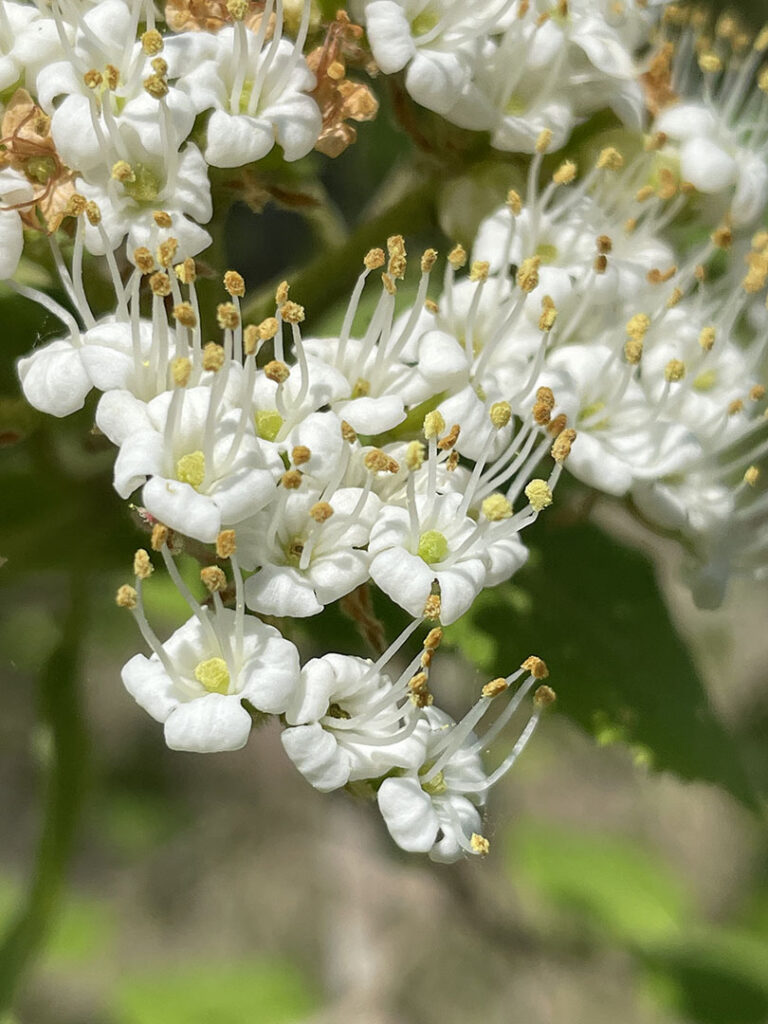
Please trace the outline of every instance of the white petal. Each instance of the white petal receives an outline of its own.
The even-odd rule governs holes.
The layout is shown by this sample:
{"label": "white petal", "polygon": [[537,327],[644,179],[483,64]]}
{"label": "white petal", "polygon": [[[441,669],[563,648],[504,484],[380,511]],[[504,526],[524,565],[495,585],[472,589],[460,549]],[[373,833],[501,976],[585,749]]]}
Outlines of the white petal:
{"label": "white petal", "polygon": [[317,599],[311,582],[293,567],[265,565],[261,570],[250,577],[246,582],[245,590],[248,607],[265,614],[280,616],[308,617],[319,613],[323,607]]}
{"label": "white petal", "polygon": [[401,848],[409,852],[428,852],[434,844],[439,826],[439,822],[429,797],[415,778],[390,778],[384,780],[378,791],[378,805],[383,818],[392,837]]}
{"label": "white petal", "polygon": [[69,341],[58,340],[33,351],[30,355],[19,360],[17,367],[25,396],[30,404],[41,411],[60,417],[68,415],[82,407],[92,384],[81,359],[81,349],[74,347]]}
{"label": "white petal", "polygon": [[333,736],[318,723],[287,728],[281,736],[284,749],[297,768],[314,787],[322,792],[329,792],[345,785],[349,778],[349,754],[338,746]]}
{"label": "white petal", "polygon": [[199,493],[189,484],[157,475],[148,480],[142,492],[142,503],[150,513],[166,525],[188,536],[206,543],[213,542],[221,529],[221,513],[215,502],[210,496]]}
{"label": "white petal", "polygon": [[247,742],[251,727],[251,718],[247,711],[243,708],[237,695],[211,693],[179,705],[170,714],[165,724],[165,737],[168,747],[175,750],[208,753],[241,749]]}

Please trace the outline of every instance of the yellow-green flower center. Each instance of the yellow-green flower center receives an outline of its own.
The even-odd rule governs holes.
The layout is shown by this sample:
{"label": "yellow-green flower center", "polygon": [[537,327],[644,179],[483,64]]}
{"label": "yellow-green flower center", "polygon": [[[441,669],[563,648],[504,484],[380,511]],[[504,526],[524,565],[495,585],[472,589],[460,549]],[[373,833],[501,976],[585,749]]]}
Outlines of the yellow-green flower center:
{"label": "yellow-green flower center", "polygon": [[300,537],[293,537],[284,547],[285,556],[288,565],[295,567],[299,567],[304,549],[305,543],[304,539]]}
{"label": "yellow-green flower center", "polygon": [[196,489],[202,484],[205,477],[205,457],[203,452],[199,450],[194,452],[183,455],[177,462],[176,467],[176,477],[178,481],[188,484]]}
{"label": "yellow-green flower center", "polygon": [[536,254],[544,264],[549,264],[554,263],[558,255],[558,251],[556,245],[545,243],[540,243],[537,247]]}
{"label": "yellow-green flower center", "polygon": [[426,563],[431,564],[442,561],[445,557],[448,551],[448,543],[446,538],[440,531],[434,530],[428,530],[419,537],[418,554]]}
{"label": "yellow-green flower center", "polygon": [[220,657],[213,657],[200,662],[194,670],[195,677],[208,692],[225,694],[229,692],[230,677],[226,662]]}
{"label": "yellow-green flower center", "polygon": [[[597,414],[606,408],[605,401],[598,400],[581,409],[576,420],[580,423],[590,420]],[[598,430],[607,428],[609,424],[609,418],[607,417],[597,422],[589,422],[589,429],[594,430]]]}
{"label": "yellow-green flower center", "polygon": [[130,165],[133,172],[133,180],[124,181],[123,185],[126,193],[136,201],[142,203],[155,201],[159,196],[161,189],[161,180],[152,170],[145,165],[140,163]]}
{"label": "yellow-green flower center", "polygon": [[432,796],[440,795],[446,792],[447,786],[445,781],[443,772],[439,771],[434,777],[427,782],[421,782],[422,789],[427,793]]}
{"label": "yellow-green flower center", "polygon": [[715,369],[709,369],[699,374],[693,381],[693,386],[697,391],[705,392],[714,388],[717,382],[717,373]]}
{"label": "yellow-green flower center", "polygon": [[429,32],[437,26],[439,19],[438,14],[433,10],[424,10],[411,22],[412,33],[415,38]]}
{"label": "yellow-green flower center", "polygon": [[519,117],[525,114],[527,109],[527,104],[523,97],[514,93],[509,98],[505,106],[505,113],[511,116]]}
{"label": "yellow-green flower center", "polygon": [[255,415],[255,423],[257,434],[261,438],[270,442],[275,440],[283,424],[283,419],[277,410],[258,410]]}

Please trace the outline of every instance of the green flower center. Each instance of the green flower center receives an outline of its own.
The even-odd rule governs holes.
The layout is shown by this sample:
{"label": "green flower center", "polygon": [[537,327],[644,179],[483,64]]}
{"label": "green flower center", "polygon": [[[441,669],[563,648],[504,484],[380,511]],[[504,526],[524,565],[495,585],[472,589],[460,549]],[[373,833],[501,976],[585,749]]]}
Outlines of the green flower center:
{"label": "green flower center", "polygon": [[415,38],[429,32],[437,26],[439,19],[438,14],[433,10],[424,10],[411,22],[412,33]]}
{"label": "green flower center", "polygon": [[421,781],[422,789],[427,793],[432,796],[440,795],[446,792],[447,788],[443,772],[439,771],[432,779],[427,782]]}
{"label": "green flower center", "polygon": [[230,675],[225,661],[219,657],[213,657],[200,662],[196,667],[194,671],[195,678],[208,692],[224,694],[229,693]]}
{"label": "green flower center", "polygon": [[544,264],[550,264],[554,263],[558,256],[558,251],[556,245],[545,243],[540,243],[536,250],[536,254]]}
{"label": "green flower center", "polygon": [[699,374],[693,381],[693,386],[697,391],[705,392],[714,388],[717,382],[717,373],[715,369],[709,369]]}
{"label": "green flower center", "polygon": [[274,441],[276,438],[283,424],[283,419],[277,410],[258,410],[255,415],[255,425],[258,436],[267,441]]}
{"label": "green flower center", "polygon": [[418,546],[418,554],[426,563],[431,564],[442,561],[445,557],[448,551],[448,543],[446,537],[440,531],[434,530],[429,530],[420,535]]}
{"label": "green flower center", "polygon": [[504,109],[506,114],[517,117],[524,115],[527,109],[527,104],[523,97],[518,94],[513,93],[508,99]]}
{"label": "green flower center", "polygon": [[194,452],[183,455],[177,462],[176,467],[176,479],[181,482],[186,483],[196,489],[202,484],[205,477],[205,457],[203,452],[198,450]]}
{"label": "green flower center", "polygon": [[305,545],[304,539],[299,537],[293,537],[284,547],[284,551],[286,559],[288,565],[298,568],[300,564]]}
{"label": "green flower center", "polygon": [[155,201],[159,196],[161,189],[161,180],[151,169],[140,163],[131,166],[133,173],[133,180],[123,182],[125,192],[136,201],[142,203]]}
{"label": "green flower center", "polygon": [[331,718],[342,720],[351,720],[351,715],[336,702],[330,704],[326,713]]}

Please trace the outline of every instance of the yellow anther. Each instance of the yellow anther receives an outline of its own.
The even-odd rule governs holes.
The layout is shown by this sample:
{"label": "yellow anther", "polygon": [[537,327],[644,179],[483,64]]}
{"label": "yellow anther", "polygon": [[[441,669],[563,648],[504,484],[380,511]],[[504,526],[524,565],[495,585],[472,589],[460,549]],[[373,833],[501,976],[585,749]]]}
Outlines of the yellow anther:
{"label": "yellow anther", "polygon": [[723,70],[723,64],[721,59],[714,53],[710,51],[699,55],[698,62],[700,70],[705,73],[718,73]]}
{"label": "yellow anther", "polygon": [[426,299],[424,305],[426,311],[436,316],[439,312],[439,308],[436,302],[431,299]]}
{"label": "yellow anther", "polygon": [[374,448],[367,452],[364,458],[364,464],[367,470],[373,473],[387,473],[394,474],[399,472],[400,467],[398,461],[380,449]]}
{"label": "yellow anther", "polygon": [[161,271],[157,271],[150,276],[149,283],[150,288],[153,294],[161,298],[166,297],[171,294],[171,282],[169,276],[165,273]]}
{"label": "yellow anther", "polygon": [[292,324],[298,324],[304,321],[305,317],[305,308],[299,304],[292,301],[287,301],[279,307],[280,315],[285,322]]}
{"label": "yellow anther", "polygon": [[493,426],[496,430],[500,430],[508,425],[512,416],[512,412],[510,404],[505,401],[500,401],[492,404],[489,410],[489,418]]}
{"label": "yellow anther", "polygon": [[597,237],[596,242],[598,253],[605,255],[611,253],[613,246],[612,239],[607,235],[603,234]]}
{"label": "yellow anther", "polygon": [[92,226],[96,226],[101,223],[102,217],[100,208],[96,202],[90,199],[85,206],[85,214],[89,222]]}
{"label": "yellow anther", "polygon": [[219,566],[208,566],[201,569],[200,574],[201,581],[210,593],[221,593],[226,589],[227,581],[224,571]]}
{"label": "yellow anther", "polygon": [[597,164],[597,169],[605,169],[614,171],[619,170],[624,166],[624,159],[619,150],[614,147],[606,147],[600,153],[598,157]]}
{"label": "yellow anther", "polygon": [[407,445],[405,461],[408,469],[413,472],[418,471],[424,463],[425,457],[425,447],[420,441],[414,440]]}
{"label": "yellow anther", "polygon": [[429,273],[433,268],[439,255],[435,249],[429,248],[423,254],[421,260],[421,269],[422,273]]}
{"label": "yellow anther", "polygon": [[167,95],[169,91],[168,83],[164,76],[158,73],[154,73],[143,80],[143,86],[146,92],[155,99],[161,99]]}
{"label": "yellow anther", "polygon": [[509,500],[502,494],[495,493],[488,496],[482,501],[481,510],[484,517],[491,522],[497,522],[511,517],[513,513],[513,507]]}
{"label": "yellow anther", "polygon": [[301,472],[295,469],[286,471],[281,478],[281,484],[285,489],[290,490],[298,489],[301,485],[303,477]]}
{"label": "yellow anther", "polygon": [[137,247],[133,253],[134,263],[143,275],[151,274],[155,266],[154,257],[149,249],[145,247]]}
{"label": "yellow anther", "polygon": [[751,465],[746,471],[744,475],[744,481],[748,486],[753,487],[757,484],[760,474],[760,472],[757,466]]}
{"label": "yellow anther", "polygon": [[470,281],[478,282],[487,280],[490,268],[490,263],[487,261],[474,261],[471,266],[470,271]]}
{"label": "yellow anther", "polygon": [[665,381],[672,383],[680,382],[684,377],[686,372],[686,367],[684,362],[678,359],[671,359],[666,365],[664,371]]}
{"label": "yellow anther", "polygon": [[176,478],[179,482],[188,484],[195,489],[199,488],[205,478],[206,470],[205,457],[201,449],[193,452],[185,454],[178,459],[175,468],[176,474]]}
{"label": "yellow anther", "polygon": [[223,559],[229,558],[236,553],[236,535],[234,529],[227,529],[220,532],[217,537],[216,542],[216,553],[218,558]]}
{"label": "yellow anther", "polygon": [[309,462],[312,453],[308,446],[302,445],[297,445],[292,449],[291,458],[291,462],[297,467],[304,465]]}
{"label": "yellow anther", "polygon": [[756,402],[761,401],[765,397],[766,389],[763,385],[758,384],[753,386],[750,390],[748,396],[751,402]]}
{"label": "yellow anther", "polygon": [[485,856],[489,853],[490,847],[490,843],[488,839],[480,834],[476,833],[472,833],[470,844],[474,853],[480,856]]}
{"label": "yellow anther", "polygon": [[516,278],[518,287],[524,292],[529,293],[536,288],[539,282],[539,275],[538,273],[541,262],[540,256],[532,256],[524,259],[519,267]]}
{"label": "yellow anther", "polygon": [[509,208],[514,216],[519,216],[522,210],[522,200],[518,192],[513,189],[508,192],[506,202]]}
{"label": "yellow anther", "polygon": [[229,270],[224,275],[223,282],[226,290],[232,297],[242,297],[245,293],[245,283],[243,277],[237,271]]}
{"label": "yellow anther", "polygon": [[364,259],[364,266],[371,271],[378,269],[386,263],[386,256],[384,252],[381,248],[376,248],[369,250]]}
{"label": "yellow anther", "polygon": [[485,684],[482,688],[481,695],[486,698],[494,698],[508,689],[508,684],[504,678],[499,677]]}
{"label": "yellow anther", "polygon": [[533,698],[534,706],[539,709],[543,709],[553,704],[557,700],[556,695],[553,689],[547,685],[542,685],[536,689]]}
{"label": "yellow anther", "polygon": [[535,146],[535,150],[537,154],[543,154],[548,150],[552,141],[553,135],[552,130],[544,128],[540,131],[537,138]]}
{"label": "yellow anther", "polygon": [[226,360],[226,355],[224,347],[214,342],[208,342],[203,349],[202,365],[204,370],[212,372],[218,372],[222,367]]}
{"label": "yellow anther", "polygon": [[149,557],[148,552],[144,549],[138,549],[134,555],[133,570],[136,577],[142,580],[147,579],[153,573],[154,569]]}
{"label": "yellow anther", "polygon": [[275,317],[269,317],[262,321],[258,328],[260,337],[264,341],[270,340],[276,336],[281,326]]}
{"label": "yellow anther", "polygon": [[116,603],[118,607],[126,608],[131,610],[136,608],[138,599],[136,590],[131,585],[122,585],[118,590],[116,594]]}
{"label": "yellow anther", "polygon": [[394,296],[397,292],[397,288],[394,279],[387,273],[383,273],[381,276],[382,285],[389,295]]}
{"label": "yellow anther", "polygon": [[553,495],[546,481],[539,479],[530,481],[525,490],[525,495],[534,511],[538,513],[552,504],[553,500]]}
{"label": "yellow anther", "polygon": [[156,251],[157,260],[160,265],[166,268],[172,266],[175,257],[178,249],[178,239],[170,237],[159,244]]}
{"label": "yellow anther", "polygon": [[179,387],[186,387],[190,378],[192,368],[192,364],[190,359],[186,357],[177,357],[172,360],[171,365],[171,375],[175,385]]}
{"label": "yellow anther", "polygon": [[626,332],[629,337],[635,340],[642,341],[651,325],[651,319],[646,313],[638,313],[630,318],[626,325]]}
{"label": "yellow anther", "polygon": [[437,409],[426,414],[423,423],[423,430],[426,440],[439,437],[445,430],[446,426],[445,421],[442,415]]}
{"label": "yellow anther", "polygon": [[734,416],[738,414],[743,411],[744,407],[744,402],[740,399],[735,399],[729,403],[727,410],[729,416]]}
{"label": "yellow anther", "polygon": [[341,433],[343,440],[351,444],[357,441],[357,433],[346,420],[341,420]]}
{"label": "yellow anther", "polygon": [[197,270],[195,260],[189,257],[173,267],[177,278],[182,284],[189,285],[195,282],[197,275]]}
{"label": "yellow anther", "polygon": [[159,210],[153,212],[153,219],[157,226],[164,229],[169,229],[172,225],[172,217],[165,211]]}
{"label": "yellow anther", "polygon": [[439,621],[441,613],[441,597],[439,592],[430,594],[425,603],[423,613],[423,617],[430,621]]}
{"label": "yellow anther", "polygon": [[133,183],[136,179],[135,174],[130,164],[123,160],[118,160],[113,164],[111,172],[111,177],[116,180],[124,184],[129,183]]}
{"label": "yellow anther", "polygon": [[162,35],[155,29],[151,29],[144,32],[141,37],[141,43],[144,53],[150,56],[154,56],[162,51],[164,44]]}
{"label": "yellow anther", "polygon": [[163,524],[158,522],[153,527],[151,537],[151,546],[153,551],[161,551],[163,547],[167,545],[170,547],[173,537],[173,533],[168,527]]}
{"label": "yellow anther", "polygon": [[576,176],[577,170],[577,165],[572,161],[568,160],[563,162],[553,174],[553,181],[559,185],[567,185],[573,182]]}
{"label": "yellow anther", "polygon": [[314,521],[320,524],[325,522],[334,515],[334,510],[330,504],[326,501],[318,501],[310,507],[309,514]]}
{"label": "yellow anther", "polygon": [[429,631],[423,642],[424,649],[430,651],[435,651],[439,647],[443,637],[443,630],[439,627],[435,627]]}
{"label": "yellow anther", "polygon": [[218,326],[223,330],[235,330],[240,324],[240,316],[237,307],[232,303],[222,303],[217,306],[216,314]]}
{"label": "yellow anther", "polygon": [[458,243],[450,252],[448,255],[448,260],[451,266],[454,270],[458,270],[465,266],[467,259],[467,254],[465,249]]}
{"label": "yellow anther", "polygon": [[226,0],[226,9],[234,20],[242,21],[248,12],[249,8],[249,4],[248,0]]}
{"label": "yellow anther", "polygon": [[545,662],[537,656],[532,655],[523,662],[520,667],[525,671],[529,672],[535,679],[546,679],[549,675],[549,671]]}
{"label": "yellow anther", "polygon": [[571,428],[567,428],[560,431],[551,449],[551,456],[556,462],[561,463],[569,456],[573,444],[577,437],[577,432]]}
{"label": "yellow anther", "polygon": [[629,338],[625,343],[624,348],[625,361],[631,365],[638,365],[641,360],[644,346],[642,340],[633,338]]}
{"label": "yellow anther", "polygon": [[447,434],[438,441],[437,448],[441,451],[449,451],[454,447],[458,440],[461,430],[460,425],[454,424],[450,429]]}
{"label": "yellow anther", "polygon": [[275,295],[275,304],[278,308],[288,300],[289,288],[290,287],[287,281],[283,281],[277,287]]}
{"label": "yellow anther", "polygon": [[277,360],[272,360],[265,365],[264,370],[265,376],[270,380],[278,384],[282,384],[290,377],[290,371],[288,367],[284,362]]}
{"label": "yellow anther", "polygon": [[194,328],[197,324],[197,320],[195,312],[191,304],[187,302],[183,302],[173,306],[173,317],[183,326],[189,328]]}
{"label": "yellow anther", "polygon": [[545,295],[542,300],[542,310],[540,315],[538,325],[540,331],[547,332],[551,331],[557,318],[558,313],[553,300],[550,295]]}
{"label": "yellow anther", "polygon": [[89,69],[83,76],[84,83],[88,89],[95,90],[103,83],[103,75],[97,69]]}

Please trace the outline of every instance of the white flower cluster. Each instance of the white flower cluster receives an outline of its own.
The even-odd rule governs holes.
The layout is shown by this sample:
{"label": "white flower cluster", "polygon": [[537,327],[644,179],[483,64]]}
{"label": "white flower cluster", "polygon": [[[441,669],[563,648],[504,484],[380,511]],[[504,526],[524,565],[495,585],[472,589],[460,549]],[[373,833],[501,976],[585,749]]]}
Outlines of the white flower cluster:
{"label": "white flower cluster", "polygon": [[635,54],[649,39],[658,4],[632,0],[618,4],[605,0],[499,0],[360,0],[361,12],[378,66],[387,74],[403,72],[406,91],[419,104],[463,128],[490,133],[492,146],[502,151],[532,153],[541,130],[551,131],[556,149],[566,142],[575,124],[594,111],[610,106],[629,127],[640,129],[644,104]]}
{"label": "white flower cluster", "polygon": [[[768,34],[750,41],[726,18],[703,46],[697,20],[671,7],[641,70],[632,59],[657,20],[647,4],[484,2],[369,0],[363,11],[373,52],[384,73],[401,72],[412,96],[456,123],[490,131],[495,147],[530,154],[526,187],[482,223],[470,257],[460,244],[449,252],[438,298],[428,296],[438,253],[425,250],[411,302],[399,301],[409,261],[401,235],[368,252],[337,336],[313,338],[302,330],[306,312],[280,284],[272,314],[258,324],[245,322],[243,277],[228,270],[216,314],[221,341],[205,341],[194,257],[208,245],[212,207],[208,167],[235,168],[260,159],[276,144],[295,161],[323,140],[335,153],[355,135],[340,123],[376,112],[362,86],[343,83],[344,67],[330,43],[312,65],[327,68],[322,91],[303,54],[312,13],[305,1],[287,39],[282,1],[168,4],[169,25],[191,30],[161,33],[152,2],[59,0],[36,7],[12,2],[0,6],[0,86],[12,91],[3,115],[0,229],[0,277],[12,278],[23,250],[23,228],[45,225],[68,308],[25,283],[7,282],[62,321],[62,334],[18,361],[24,395],[35,408],[59,417],[75,412],[97,390],[96,426],[117,447],[113,483],[120,497],[137,500],[156,551],[190,608],[190,621],[161,642],[143,612],[142,587],[154,567],[142,548],[117,603],[131,610],[152,653],[133,657],[122,672],[126,688],[163,727],[173,749],[209,752],[242,748],[256,719],[279,717],[285,751],[306,779],[322,793],[348,786],[375,798],[397,844],[444,861],[488,850],[480,815],[488,790],[513,765],[552,699],[545,663],[532,656],[512,675],[492,681],[458,723],[434,706],[429,673],[443,630],[469,610],[481,590],[506,582],[527,559],[520,533],[550,506],[564,467],[590,488],[631,502],[647,520],[682,537],[690,551],[692,587],[701,604],[717,603],[732,572],[768,574],[767,494],[758,465],[768,452],[764,396],[768,233],[765,229],[768,76],[757,72]],[[301,665],[298,650],[282,633],[342,598],[361,623],[370,583],[413,619],[376,662],[330,651]],[[552,159],[578,118],[609,103],[631,129],[592,157],[586,174],[571,160]],[[533,709],[511,750],[489,774],[480,757],[526,700]],[[206,600],[196,598],[175,560],[184,548],[200,560]],[[93,311],[90,274],[111,286],[115,301],[107,315]],[[381,282],[373,312],[365,318],[359,306],[375,275]],[[426,634],[409,663],[397,660],[422,626]],[[473,731],[493,703],[497,713],[482,737]],[[55,238],[65,217],[69,231],[66,259]],[[639,129],[644,104],[656,119],[644,136]],[[336,38],[359,38],[339,15]]]}

